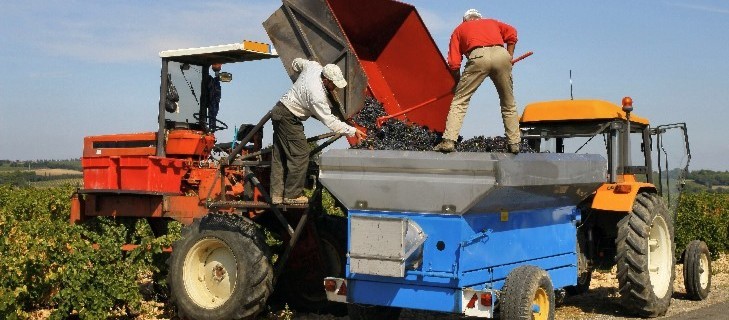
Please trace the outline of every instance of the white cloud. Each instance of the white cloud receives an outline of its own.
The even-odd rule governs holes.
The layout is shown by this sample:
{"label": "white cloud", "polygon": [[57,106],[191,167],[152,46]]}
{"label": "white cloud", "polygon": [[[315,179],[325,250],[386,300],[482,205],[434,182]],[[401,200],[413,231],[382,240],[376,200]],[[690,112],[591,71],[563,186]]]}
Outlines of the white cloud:
{"label": "white cloud", "polygon": [[51,2],[44,5],[14,5],[0,8],[8,10],[0,14],[0,21],[5,18],[14,20],[6,25],[15,24],[14,30],[0,31],[0,35],[21,43],[48,56],[60,56],[107,63],[120,62],[156,61],[158,52],[163,50],[231,43],[247,39],[269,42],[261,23],[281,4],[277,1],[243,2],[218,1],[214,2],[90,2],[72,2]]}
{"label": "white cloud", "polygon": [[451,23],[446,22],[446,20],[437,13],[427,9],[421,8],[417,8],[418,12],[422,18],[428,29],[432,33],[449,32],[460,22],[458,17]]}

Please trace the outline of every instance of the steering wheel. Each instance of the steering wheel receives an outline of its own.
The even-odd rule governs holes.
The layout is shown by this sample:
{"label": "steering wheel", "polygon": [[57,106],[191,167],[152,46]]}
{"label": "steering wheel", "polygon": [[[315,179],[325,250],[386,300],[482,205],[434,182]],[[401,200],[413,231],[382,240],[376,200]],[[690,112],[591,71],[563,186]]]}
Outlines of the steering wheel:
{"label": "steering wheel", "polygon": [[[211,132],[223,130],[228,129],[228,125],[217,118],[215,118],[215,123],[212,127],[208,128]],[[198,121],[203,122],[207,125],[209,124],[210,117],[206,115],[202,115],[199,113],[194,113],[193,115],[194,119]]]}

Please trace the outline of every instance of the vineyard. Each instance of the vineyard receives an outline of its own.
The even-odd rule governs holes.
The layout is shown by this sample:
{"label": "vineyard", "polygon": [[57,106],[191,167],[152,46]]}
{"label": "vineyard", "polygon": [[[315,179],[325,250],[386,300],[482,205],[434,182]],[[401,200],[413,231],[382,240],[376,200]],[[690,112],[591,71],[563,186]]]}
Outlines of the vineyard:
{"label": "vineyard", "polygon": [[[142,300],[151,298],[164,299],[164,283],[156,276],[152,276],[155,286],[150,290],[140,291],[140,279],[149,275],[161,275],[166,257],[161,251],[173,241],[172,235],[154,239],[146,223],[135,223],[105,219],[97,219],[80,226],[69,226],[69,198],[73,190],[72,186],[52,188],[13,187],[6,185],[0,187],[0,272],[4,275],[0,281],[0,319],[20,319],[29,318],[32,312],[40,309],[51,310],[50,319],[64,319],[74,315],[82,319],[106,319],[112,316],[126,317],[142,312]],[[121,253],[121,245],[129,242],[142,244],[139,249],[125,253]]]}
{"label": "vineyard", "polygon": [[[30,318],[36,310],[50,310],[50,319],[65,319],[72,315],[82,319],[133,318],[150,312],[149,306],[166,302],[166,289],[164,281],[166,253],[161,250],[170,245],[179,231],[179,225],[175,224],[170,235],[155,239],[144,219],[137,223],[122,220],[98,219],[76,226],[69,225],[69,199],[74,187],[70,185],[48,188],[18,187],[3,185],[0,189],[0,273],[4,274],[0,282],[0,319],[19,319]],[[679,251],[692,239],[701,239],[707,242],[714,254],[729,251],[729,195],[710,193],[685,194],[680,204],[676,222],[676,246]],[[123,243],[142,244],[138,249],[124,253],[120,249]]]}

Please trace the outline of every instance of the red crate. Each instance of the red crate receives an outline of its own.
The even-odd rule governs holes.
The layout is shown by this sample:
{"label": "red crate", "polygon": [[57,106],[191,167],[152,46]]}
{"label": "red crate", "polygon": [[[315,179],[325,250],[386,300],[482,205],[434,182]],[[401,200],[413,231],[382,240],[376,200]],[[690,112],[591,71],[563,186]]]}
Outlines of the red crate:
{"label": "red crate", "polygon": [[206,157],[212,149],[215,143],[214,135],[206,134],[200,131],[184,130],[175,130],[170,132],[167,137],[166,148],[166,155],[197,156]]}
{"label": "red crate", "polygon": [[82,164],[84,175],[84,189],[138,191],[151,192],[180,193],[181,178],[185,173],[184,160],[151,156],[110,156],[106,157],[82,157]]}

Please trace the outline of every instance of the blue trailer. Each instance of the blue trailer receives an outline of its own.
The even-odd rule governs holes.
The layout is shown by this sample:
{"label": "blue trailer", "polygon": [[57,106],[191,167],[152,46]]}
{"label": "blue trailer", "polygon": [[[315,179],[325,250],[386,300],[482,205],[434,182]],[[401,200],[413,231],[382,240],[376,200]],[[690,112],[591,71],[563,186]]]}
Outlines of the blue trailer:
{"label": "blue trailer", "polygon": [[349,239],[346,278],[326,278],[324,284],[329,300],[349,303],[351,319],[378,319],[397,318],[400,308],[427,310],[490,318],[498,311],[504,319],[554,319],[554,291],[577,284],[578,268],[576,228],[582,218],[577,205],[604,182],[607,163],[602,156],[581,154],[528,154],[466,153],[444,154],[429,152],[349,150],[330,150],[321,156],[320,180],[348,210]]}

